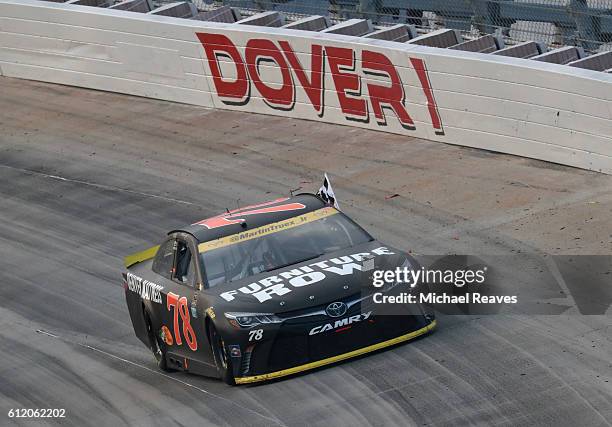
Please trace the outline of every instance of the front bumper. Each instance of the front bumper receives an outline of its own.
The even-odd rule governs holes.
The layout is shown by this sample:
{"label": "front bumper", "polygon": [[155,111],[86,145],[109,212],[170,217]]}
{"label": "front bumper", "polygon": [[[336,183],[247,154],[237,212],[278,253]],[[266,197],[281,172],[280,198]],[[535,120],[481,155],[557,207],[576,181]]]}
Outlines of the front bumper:
{"label": "front bumper", "polygon": [[361,347],[350,351],[291,367],[257,375],[235,377],[236,384],[246,384],[264,381],[283,377],[327,365],[375,351],[404,342],[408,341],[430,332],[435,328],[437,324],[436,320],[432,320],[431,322],[420,328],[404,334],[378,342]]}

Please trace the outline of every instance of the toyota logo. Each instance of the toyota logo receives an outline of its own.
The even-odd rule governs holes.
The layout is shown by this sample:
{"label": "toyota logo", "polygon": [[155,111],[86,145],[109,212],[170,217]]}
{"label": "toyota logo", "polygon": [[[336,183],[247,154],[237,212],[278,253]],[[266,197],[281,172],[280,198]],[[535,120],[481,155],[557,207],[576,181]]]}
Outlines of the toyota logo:
{"label": "toyota logo", "polygon": [[346,304],[342,302],[333,302],[327,306],[326,311],[327,315],[331,317],[338,317],[342,316],[346,313],[348,308]]}

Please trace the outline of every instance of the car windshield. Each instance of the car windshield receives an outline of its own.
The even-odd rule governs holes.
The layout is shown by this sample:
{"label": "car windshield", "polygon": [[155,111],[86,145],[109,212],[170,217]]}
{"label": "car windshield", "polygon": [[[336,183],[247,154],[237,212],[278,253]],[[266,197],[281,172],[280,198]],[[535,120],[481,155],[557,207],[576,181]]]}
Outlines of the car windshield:
{"label": "car windshield", "polygon": [[[306,215],[244,232],[200,245],[201,257],[209,287],[238,280],[267,271],[271,271],[318,257],[324,254],[358,245],[373,240],[368,234],[351,220],[334,209],[325,208]],[[317,212],[326,212],[324,217],[312,219],[309,215],[323,216]],[[286,225],[289,220],[290,225]]]}

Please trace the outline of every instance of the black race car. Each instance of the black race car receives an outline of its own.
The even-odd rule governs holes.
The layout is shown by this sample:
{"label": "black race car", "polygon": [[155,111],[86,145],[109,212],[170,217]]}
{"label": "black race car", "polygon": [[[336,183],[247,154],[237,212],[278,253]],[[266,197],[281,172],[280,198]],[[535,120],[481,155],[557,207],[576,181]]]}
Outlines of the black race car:
{"label": "black race car", "polygon": [[399,266],[420,268],[413,258],[378,242],[352,220],[317,195],[302,194],[236,210],[170,232],[161,245],[126,258],[127,271],[123,274],[127,305],[137,337],[152,350],[161,370],[181,370],[221,378],[229,384],[241,384],[273,379],[325,365],[406,341],[430,331],[435,327],[433,312],[419,305],[405,303],[400,314],[388,315],[378,313],[372,298],[372,274],[374,270],[392,270]]}

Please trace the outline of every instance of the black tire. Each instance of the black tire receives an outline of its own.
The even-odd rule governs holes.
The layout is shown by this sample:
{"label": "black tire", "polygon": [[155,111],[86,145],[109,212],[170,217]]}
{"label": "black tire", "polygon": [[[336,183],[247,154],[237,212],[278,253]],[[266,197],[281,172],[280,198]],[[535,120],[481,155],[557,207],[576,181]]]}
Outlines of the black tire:
{"label": "black tire", "polygon": [[216,329],[212,323],[210,325],[209,334],[211,345],[211,347],[215,362],[222,381],[229,385],[235,385],[235,383],[231,359],[227,353],[224,342],[220,334],[216,330]]}
{"label": "black tire", "polygon": [[151,319],[147,311],[144,310],[145,321],[149,338],[149,342],[151,343],[151,349],[156,360],[159,369],[164,372],[168,372],[173,371],[167,366],[166,349],[166,344],[162,341],[160,336],[154,330]]}

